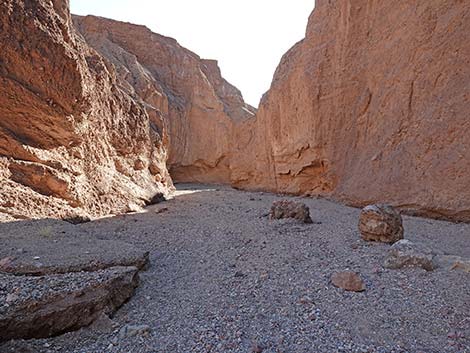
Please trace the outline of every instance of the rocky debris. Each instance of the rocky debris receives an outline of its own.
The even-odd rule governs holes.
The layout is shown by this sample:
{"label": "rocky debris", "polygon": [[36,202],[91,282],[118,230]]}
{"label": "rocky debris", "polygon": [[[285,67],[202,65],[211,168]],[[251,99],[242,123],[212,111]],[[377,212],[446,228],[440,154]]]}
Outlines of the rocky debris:
{"label": "rocky debris", "polygon": [[[194,53],[184,48],[175,40],[152,32],[147,27],[91,16],[73,16],[74,23],[87,42],[114,65],[120,82],[129,95],[143,102],[151,119],[155,119],[155,125],[167,127],[167,133],[164,137],[168,142],[168,164],[173,179],[178,182],[186,181],[230,183],[231,175],[231,162],[234,141],[238,142],[234,131],[236,126],[254,117],[256,110],[244,102],[242,95],[239,90],[224,79],[215,60],[204,60]],[[138,161],[133,168],[139,170],[146,167],[145,161]],[[149,165],[150,170],[158,173],[160,168]]]}
{"label": "rocky debris", "polygon": [[439,268],[443,268],[450,271],[454,270],[461,271],[468,273],[470,273],[470,258],[464,258],[460,256],[450,255],[436,255],[435,260]]}
{"label": "rocky debris", "polygon": [[[352,0],[336,1],[318,0],[310,17],[305,38],[293,46],[283,57],[276,71],[269,91],[263,96],[255,121],[249,121],[239,129],[235,163],[231,164],[233,185],[240,188],[332,197],[354,206],[363,206],[371,202],[387,202],[398,205],[406,212],[431,217],[470,221],[470,152],[467,131],[461,126],[467,126],[470,107],[468,100],[470,41],[467,40],[470,27],[468,16],[469,1],[450,1],[392,0],[375,2],[373,6],[369,0]],[[453,180],[443,185],[443,180]]]}
{"label": "rocky debris", "polygon": [[105,333],[109,334],[113,332],[119,325],[111,319],[108,315],[103,312],[93,321],[93,322],[89,327],[92,331],[101,333]]}
{"label": "rocky debris", "polygon": [[[389,245],[368,243],[354,236],[360,210],[350,208],[322,199],[296,198],[315,211],[314,220],[321,219],[323,224],[311,228],[291,220],[272,222],[252,216],[270,209],[273,202],[279,199],[278,195],[243,192],[220,186],[220,192],[208,192],[208,187],[197,185],[178,185],[180,194],[171,201],[171,213],[156,217],[154,212],[108,218],[80,226],[69,226],[74,231],[84,229],[100,237],[119,238],[145,248],[157,262],[141,275],[142,281],[135,296],[112,317],[117,326],[108,335],[86,328],[45,340],[13,340],[0,345],[0,352],[23,352],[26,347],[33,353],[50,351],[73,353],[96,352],[221,352],[250,353],[254,343],[262,344],[267,352],[312,352],[312,346],[315,352],[395,352],[469,352],[468,334],[470,327],[468,297],[468,273],[460,271],[383,270],[382,263]],[[469,259],[468,236],[470,232],[470,224],[444,222],[406,217],[407,239],[431,246],[436,253],[452,253]],[[365,292],[359,293],[338,289],[329,282],[334,271],[354,270],[361,275],[367,287]],[[119,329],[127,324],[150,325],[151,334],[119,340]],[[25,224],[37,222],[28,221],[0,225],[0,232],[6,229],[13,234]],[[464,337],[448,345],[448,332],[460,332]],[[247,275],[242,278],[233,278],[237,270]],[[262,200],[248,202],[250,196]],[[302,234],[293,227],[306,230]]]}
{"label": "rocky debris", "polygon": [[345,271],[341,272],[337,272],[331,276],[331,281],[334,286],[341,288],[347,291],[360,292],[365,291],[366,287],[360,275],[354,272],[350,271]]}
{"label": "rocky debris", "polygon": [[37,226],[32,232],[30,227],[17,229],[15,233],[0,233],[0,271],[2,272],[20,275],[38,275],[86,271],[94,271],[115,266],[132,266],[142,270],[148,263],[148,252],[140,249],[130,244],[117,240],[103,240],[73,230],[75,227],[63,222],[51,223],[47,221],[36,221]]}
{"label": "rocky debris", "polygon": [[111,314],[131,297],[138,284],[138,269],[134,267],[114,267],[94,272],[69,273],[44,276],[16,276],[8,274],[0,274],[0,341],[5,340],[23,338],[38,338],[49,337],[89,325],[102,314]]}
{"label": "rocky debris", "polygon": [[430,249],[423,245],[418,243],[414,243],[406,239],[402,239],[391,246],[385,259],[383,265],[385,268],[394,269],[399,269],[407,267],[420,267],[428,271],[432,271],[436,268],[436,264],[434,260],[435,254]]}
{"label": "rocky debris", "polygon": [[125,325],[120,329],[119,333],[119,337],[121,340],[129,337],[138,336],[145,336],[149,334],[150,332],[150,327],[147,325]]}
{"label": "rocky debris", "polygon": [[279,219],[292,218],[301,221],[305,223],[312,223],[312,220],[310,216],[310,212],[308,207],[303,203],[286,200],[279,201],[275,201],[271,207],[270,216],[271,219]]}
{"label": "rocky debris", "polygon": [[[164,139],[164,124],[155,117],[151,119],[140,99],[131,96],[124,90],[113,65],[91,48],[75,30],[70,16],[68,0],[39,0],[31,2],[23,0],[0,1],[0,49],[2,60],[0,67],[0,188],[0,213],[9,216],[0,218],[8,220],[49,217],[76,220],[122,212],[130,201],[143,204],[158,192],[168,194],[173,190],[172,182],[166,167],[167,149]],[[137,159],[142,161],[143,168],[133,168]]]}
{"label": "rocky debris", "polygon": [[363,239],[367,241],[376,241],[388,243],[395,243],[404,237],[403,233],[404,233],[401,215],[391,206],[387,205],[368,205],[361,212],[359,222],[359,229]]}

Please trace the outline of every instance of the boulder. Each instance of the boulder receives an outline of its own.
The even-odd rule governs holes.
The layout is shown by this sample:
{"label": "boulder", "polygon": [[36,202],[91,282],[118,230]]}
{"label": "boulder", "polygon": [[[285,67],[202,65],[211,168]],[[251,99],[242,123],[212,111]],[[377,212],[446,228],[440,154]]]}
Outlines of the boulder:
{"label": "boulder", "polygon": [[359,222],[359,230],[364,240],[369,241],[375,241],[389,243],[394,243],[404,238],[404,232],[401,215],[391,206],[387,205],[370,205],[361,210]]}
{"label": "boulder", "polygon": [[296,219],[305,223],[312,223],[312,220],[310,216],[310,212],[308,207],[303,203],[286,200],[283,200],[274,202],[271,208],[270,213],[270,219],[276,219],[291,218]]}
{"label": "boulder", "polygon": [[409,267],[419,267],[429,271],[436,269],[436,264],[434,260],[435,254],[425,246],[421,244],[414,243],[405,239],[403,239],[393,244],[389,250],[383,264],[384,268],[395,269],[399,269]]}

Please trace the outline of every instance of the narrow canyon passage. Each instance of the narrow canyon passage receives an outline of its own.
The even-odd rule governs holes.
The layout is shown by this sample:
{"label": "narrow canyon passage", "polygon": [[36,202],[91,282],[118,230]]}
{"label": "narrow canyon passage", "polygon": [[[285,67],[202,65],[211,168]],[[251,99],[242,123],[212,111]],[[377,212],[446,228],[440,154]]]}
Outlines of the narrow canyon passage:
{"label": "narrow canyon passage", "polygon": [[[300,199],[310,207],[313,224],[304,224],[291,220],[272,221],[268,216],[272,202],[286,197],[273,194],[237,191],[223,186],[178,185],[175,199],[146,208],[145,212],[106,218],[75,226],[61,221],[26,221],[0,224],[0,236],[24,233],[35,233],[49,222],[49,241],[53,242],[56,232],[67,231],[67,236],[86,236],[94,240],[119,240],[150,252],[150,267],[140,274],[140,284],[135,294],[109,321],[54,338],[28,341],[13,341],[0,345],[0,352],[290,352],[462,352],[470,350],[470,292],[467,273],[440,269],[429,272],[421,269],[389,270],[382,268],[382,261],[390,245],[363,242],[356,228],[360,210],[339,205],[323,199]],[[438,253],[470,257],[470,250],[467,244],[470,224],[458,224],[404,216],[405,237],[409,240],[424,243]],[[346,292],[331,285],[330,279],[332,272],[348,270],[358,271],[365,281],[366,290],[360,293]],[[146,326],[146,335],[120,336],[119,329],[128,324]]]}

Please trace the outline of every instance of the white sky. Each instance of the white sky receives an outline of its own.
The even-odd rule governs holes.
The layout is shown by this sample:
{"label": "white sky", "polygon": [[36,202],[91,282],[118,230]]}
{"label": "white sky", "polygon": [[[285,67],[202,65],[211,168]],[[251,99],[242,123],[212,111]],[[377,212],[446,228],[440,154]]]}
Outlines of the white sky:
{"label": "white sky", "polygon": [[224,77],[241,90],[246,101],[257,107],[263,93],[269,89],[273,75],[282,55],[293,45],[304,37],[308,17],[314,8],[315,0],[160,0],[71,0],[71,13],[82,15],[90,14],[138,24],[146,25],[154,32],[177,39],[180,44],[204,58],[218,60]]}

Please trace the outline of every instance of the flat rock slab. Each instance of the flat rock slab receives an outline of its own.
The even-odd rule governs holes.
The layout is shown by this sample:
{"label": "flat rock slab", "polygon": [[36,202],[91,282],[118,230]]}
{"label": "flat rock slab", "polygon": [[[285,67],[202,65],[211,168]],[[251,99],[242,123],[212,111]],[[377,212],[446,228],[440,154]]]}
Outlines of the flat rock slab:
{"label": "flat rock slab", "polygon": [[39,275],[85,271],[94,271],[115,266],[132,266],[142,269],[148,264],[148,253],[130,244],[116,240],[102,240],[79,231],[73,226],[54,223],[50,224],[38,222],[36,227],[25,227],[11,228],[8,232],[0,231],[0,272],[22,275]]}
{"label": "flat rock slab", "polygon": [[53,336],[89,325],[102,314],[111,314],[127,300],[131,297],[138,284],[138,269],[134,267],[114,267],[109,269],[92,272],[73,273],[42,276],[17,276],[9,274],[0,274],[0,341],[23,338],[40,338]]}

